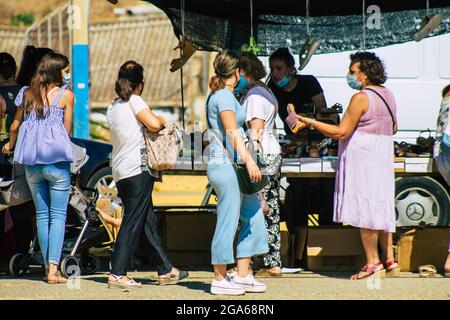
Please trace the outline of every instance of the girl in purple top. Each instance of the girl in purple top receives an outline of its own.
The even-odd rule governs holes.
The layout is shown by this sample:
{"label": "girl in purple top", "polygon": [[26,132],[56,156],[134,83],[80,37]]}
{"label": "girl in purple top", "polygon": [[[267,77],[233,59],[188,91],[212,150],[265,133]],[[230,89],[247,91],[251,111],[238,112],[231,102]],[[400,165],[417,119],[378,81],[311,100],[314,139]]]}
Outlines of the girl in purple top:
{"label": "girl in purple top", "polygon": [[38,237],[47,273],[46,280],[49,284],[64,283],[68,281],[58,271],[65,230],[66,212],[69,196],[71,178],[70,173],[70,164],[74,159],[71,143],[69,136],[72,126],[72,117],[74,101],[74,94],[63,85],[70,79],[68,58],[58,53],[49,53],[41,61],[29,87],[24,87],[19,93],[15,102],[18,108],[13,122],[10,129],[10,142],[4,146],[3,153],[9,153],[14,150],[14,161],[24,165],[26,176],[33,198],[36,209]]}
{"label": "girl in purple top", "polygon": [[[298,116],[303,126],[315,129],[327,136],[340,140],[339,145],[338,163],[336,175],[334,201],[334,221],[360,228],[361,239],[366,253],[367,263],[358,273],[352,276],[352,280],[359,280],[374,275],[394,277],[399,275],[400,269],[394,258],[392,242],[392,234],[395,230],[395,206],[394,202],[395,194],[393,140],[393,135],[397,129],[396,120],[396,105],[394,97],[391,91],[382,85],[387,79],[384,66],[379,57],[370,52],[358,52],[350,56],[351,61],[347,78],[347,82],[351,88],[360,91],[351,98],[350,103],[341,123],[337,126],[324,123],[309,118]],[[381,263],[378,251],[378,241],[381,246],[385,264]]]}

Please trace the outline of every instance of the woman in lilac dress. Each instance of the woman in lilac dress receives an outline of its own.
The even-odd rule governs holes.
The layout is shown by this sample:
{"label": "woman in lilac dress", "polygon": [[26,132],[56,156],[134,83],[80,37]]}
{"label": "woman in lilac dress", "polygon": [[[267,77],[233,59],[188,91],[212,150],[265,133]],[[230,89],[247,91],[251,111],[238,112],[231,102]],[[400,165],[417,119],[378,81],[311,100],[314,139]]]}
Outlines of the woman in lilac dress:
{"label": "woman in lilac dress", "polygon": [[74,94],[63,85],[70,80],[69,63],[67,57],[57,53],[49,53],[41,61],[29,87],[24,87],[19,93],[15,102],[18,108],[10,130],[10,142],[3,147],[3,153],[11,153],[14,149],[14,161],[24,165],[27,181],[31,191],[36,210],[38,237],[39,243],[47,273],[45,279],[49,284],[64,283],[68,281],[58,271],[65,230],[65,225],[71,180],[70,173],[70,164],[74,159],[72,147],[69,136],[72,126],[72,117],[74,101]]}
{"label": "woman in lilac dress", "polygon": [[[336,126],[327,124],[308,118],[298,116],[303,126],[318,130],[325,135],[340,140],[334,199],[334,221],[360,228],[360,232],[368,263],[351,279],[358,280],[374,275],[385,276],[398,276],[400,269],[394,258],[392,243],[392,234],[395,230],[395,197],[393,135],[397,131],[396,116],[396,105],[394,97],[390,90],[382,86],[387,78],[382,60],[373,53],[369,52],[358,52],[349,56],[351,60],[347,80],[350,87],[359,91],[352,98],[340,124]],[[378,242],[380,242],[386,261],[385,267],[380,260],[378,249]]]}

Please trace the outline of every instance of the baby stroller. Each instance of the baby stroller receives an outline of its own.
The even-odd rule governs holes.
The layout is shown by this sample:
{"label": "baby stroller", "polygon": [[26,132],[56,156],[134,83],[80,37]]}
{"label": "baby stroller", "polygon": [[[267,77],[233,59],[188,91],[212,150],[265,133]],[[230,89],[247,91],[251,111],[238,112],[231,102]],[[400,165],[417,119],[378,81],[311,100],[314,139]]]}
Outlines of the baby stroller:
{"label": "baby stroller", "polygon": [[[97,201],[99,197],[99,193],[96,189],[82,188],[76,184],[76,178],[80,168],[87,162],[88,158],[86,154],[85,149],[74,145],[74,151],[78,154],[77,159],[72,165],[72,179],[69,202],[68,215],[71,213],[75,215],[77,223],[73,226],[66,226],[66,231],[60,263],[60,270],[64,276],[72,278],[79,276],[81,273],[86,274],[93,274],[99,270],[100,266],[100,259],[95,255],[88,252],[92,248],[103,248],[110,247],[114,244],[116,237],[116,231],[108,225],[102,217],[100,212],[97,208]],[[18,253],[11,258],[9,265],[9,270],[12,275],[18,277],[22,276],[30,272],[31,267],[36,266],[43,268],[43,260],[42,255],[38,250],[38,240],[36,235],[27,253]]]}

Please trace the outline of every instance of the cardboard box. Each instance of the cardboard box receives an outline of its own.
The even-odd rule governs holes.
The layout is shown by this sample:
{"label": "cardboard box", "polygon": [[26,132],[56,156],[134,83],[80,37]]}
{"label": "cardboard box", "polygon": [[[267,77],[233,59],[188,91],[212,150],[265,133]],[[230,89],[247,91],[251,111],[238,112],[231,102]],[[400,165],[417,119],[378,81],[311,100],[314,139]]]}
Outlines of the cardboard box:
{"label": "cardboard box", "polygon": [[322,170],[322,159],[320,158],[301,158],[300,161],[300,172],[321,172]]}
{"label": "cardboard box", "polygon": [[308,228],[301,226],[295,226],[294,236],[293,239],[292,244],[293,258],[297,260],[302,260],[306,253],[307,240]]}
{"label": "cardboard box", "polygon": [[323,160],[322,163],[322,172],[336,172],[337,162],[337,160]]}
{"label": "cardboard box", "polygon": [[286,222],[280,222],[280,230],[281,240],[280,255],[283,256],[289,255],[289,233],[287,227]]}
{"label": "cardboard box", "polygon": [[165,246],[168,251],[211,251],[211,244],[215,229],[216,221],[216,214],[208,212],[188,212],[168,213],[164,213],[161,215],[164,219],[162,236]]}
{"label": "cardboard box", "polygon": [[405,166],[405,172],[416,173],[429,173],[433,172],[433,168],[432,163],[424,163],[410,164],[406,163]]}
{"label": "cardboard box", "polygon": [[439,272],[443,272],[443,269],[448,253],[449,233],[448,228],[428,228],[423,230],[417,229],[413,229],[400,234],[397,246],[397,257],[401,270],[407,272],[417,272],[419,266],[429,264],[434,265]]}
{"label": "cardboard box", "polygon": [[284,173],[299,173],[300,171],[300,159],[294,158],[283,158],[282,161],[281,172]]}
{"label": "cardboard box", "polygon": [[394,171],[397,172],[405,172],[405,158],[401,157],[396,157],[394,161]]}
{"label": "cardboard box", "polygon": [[356,271],[363,266],[366,262],[365,256],[360,255],[358,256],[324,256],[312,257],[308,256],[308,260],[307,261],[308,265],[308,269],[312,271]]}
{"label": "cardboard box", "polygon": [[406,164],[429,164],[433,162],[433,159],[428,157],[426,158],[417,157],[411,158],[407,157],[403,159]]}
{"label": "cardboard box", "polygon": [[181,267],[205,267],[211,265],[211,251],[166,251],[167,255],[169,259],[174,266]]}
{"label": "cardboard box", "polygon": [[308,268],[313,271],[350,271],[360,268],[365,262],[365,256],[364,251],[360,237],[359,229],[350,227],[320,227],[316,228],[309,228],[307,240],[307,258]]}

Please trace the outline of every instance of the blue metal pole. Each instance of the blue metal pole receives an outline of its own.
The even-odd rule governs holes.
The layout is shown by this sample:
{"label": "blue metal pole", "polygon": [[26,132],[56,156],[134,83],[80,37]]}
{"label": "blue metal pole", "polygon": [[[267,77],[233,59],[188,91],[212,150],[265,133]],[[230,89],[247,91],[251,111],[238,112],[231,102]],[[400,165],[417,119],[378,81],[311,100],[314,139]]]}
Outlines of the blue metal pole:
{"label": "blue metal pole", "polygon": [[72,135],[77,138],[90,139],[89,118],[89,57],[88,34],[89,8],[89,0],[72,0],[73,25],[72,44],[72,67],[73,89],[75,100],[73,124],[73,130]]}

